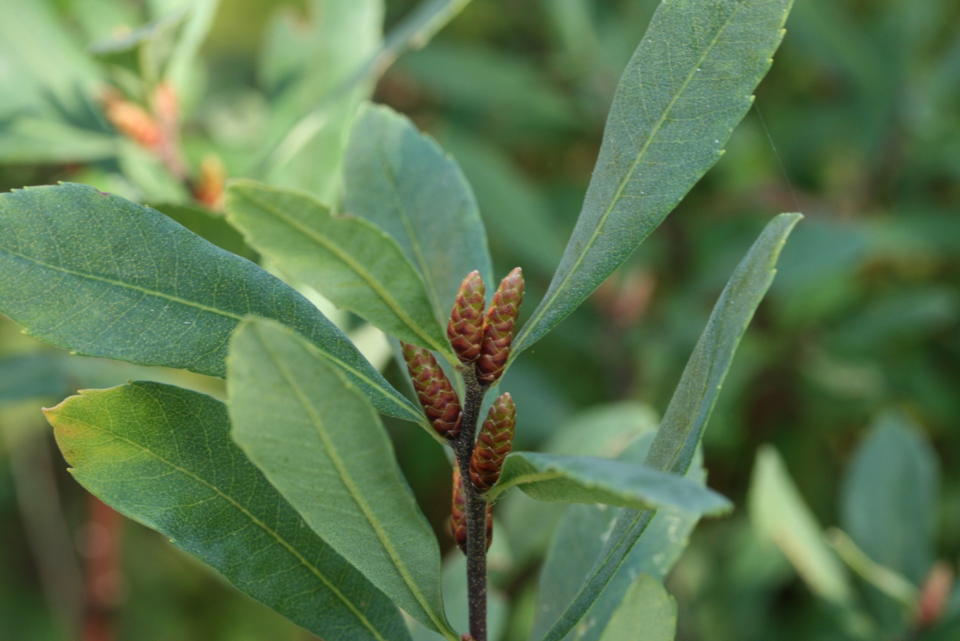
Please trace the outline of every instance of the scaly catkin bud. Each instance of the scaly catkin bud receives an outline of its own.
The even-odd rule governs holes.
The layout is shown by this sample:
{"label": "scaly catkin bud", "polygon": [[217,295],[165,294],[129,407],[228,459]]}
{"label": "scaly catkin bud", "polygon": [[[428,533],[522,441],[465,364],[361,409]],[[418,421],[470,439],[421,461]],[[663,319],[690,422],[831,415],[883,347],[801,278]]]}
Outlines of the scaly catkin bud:
{"label": "scaly catkin bud", "polygon": [[[451,514],[451,528],[455,541],[463,553],[467,555],[467,541],[468,535],[466,509],[466,501],[458,465],[455,462],[453,473],[453,496]],[[486,510],[485,534],[486,538],[486,548],[488,551],[492,543],[493,533],[492,504],[488,504]]]}
{"label": "scaly catkin bud", "polygon": [[476,365],[477,378],[491,384],[501,376],[508,357],[513,339],[513,333],[523,295],[524,284],[522,270],[518,267],[511,271],[503,280],[493,297],[489,308],[484,319],[483,329],[484,333],[480,356]]}
{"label": "scaly catkin bud", "polygon": [[402,350],[418,398],[429,420],[438,434],[449,439],[455,438],[459,433],[462,413],[459,398],[448,379],[432,354],[424,348],[401,342]]}
{"label": "scaly catkin bud", "polygon": [[479,358],[483,339],[483,323],[485,299],[485,287],[482,279],[478,271],[473,271],[465,277],[460,287],[450,318],[447,330],[447,335],[453,348],[462,363],[471,363]]}
{"label": "scaly catkin bud", "polygon": [[506,456],[510,452],[515,431],[516,413],[515,405],[509,393],[505,393],[498,398],[490,409],[482,428],[471,458],[470,475],[473,485],[479,493],[484,493],[494,486],[499,479]]}

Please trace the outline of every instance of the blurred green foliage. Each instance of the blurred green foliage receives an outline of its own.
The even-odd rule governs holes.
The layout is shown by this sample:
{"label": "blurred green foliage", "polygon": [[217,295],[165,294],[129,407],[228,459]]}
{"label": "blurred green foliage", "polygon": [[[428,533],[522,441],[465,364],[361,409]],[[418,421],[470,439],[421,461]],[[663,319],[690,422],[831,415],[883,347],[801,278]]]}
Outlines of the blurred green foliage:
{"label": "blurred green foliage", "polygon": [[[960,223],[960,5],[950,0],[799,0],[776,62],[757,92],[756,107],[736,130],[723,158],[658,230],[592,299],[513,367],[501,385],[518,401],[518,447],[550,447],[575,433],[584,411],[616,400],[643,404],[619,428],[616,413],[599,420],[611,438],[645,430],[664,409],[723,282],[772,212],[798,210],[807,215],[781,256],[778,278],[740,348],[705,437],[705,463],[711,486],[734,500],[739,510],[730,520],[703,523],[666,584],[679,603],[679,640],[726,641],[863,638],[863,627],[808,587],[779,553],[759,545],[748,521],[746,496],[756,451],[763,443],[774,443],[816,523],[844,528],[876,563],[894,563],[859,538],[856,511],[844,507],[840,481],[868,455],[852,455],[875,417],[893,407],[920,425],[941,471],[929,548],[896,570],[918,585],[938,558],[955,569],[960,549]],[[522,264],[531,302],[542,297],[580,209],[616,82],[657,3],[653,0],[475,0],[426,47],[401,57],[376,84],[375,99],[406,114],[457,159],[474,188],[488,232],[497,275]],[[87,52],[90,44],[168,13],[174,0],[0,0],[0,190],[71,179],[154,205],[197,232],[245,250],[139,147],[115,134],[102,112],[97,92],[106,72]],[[331,186],[313,182],[315,166],[281,144],[287,131],[341,76],[330,76],[331,50],[366,59],[381,47],[378,4],[370,2],[367,39],[337,50],[322,27],[305,27],[309,2],[222,0],[198,63],[179,76],[185,116],[184,152],[192,166],[215,151],[231,176],[252,175],[325,193]],[[61,639],[47,604],[17,498],[16,451],[25,438],[51,444],[37,407],[58,401],[78,387],[103,387],[132,378],[167,380],[217,393],[205,379],[93,361],[61,368],[62,355],[18,334],[13,323],[0,319],[0,357],[31,358],[29,369],[0,370],[0,385],[38,381],[37,402],[0,408],[0,626],[11,639]],[[124,556],[125,590],[118,616],[122,640],[304,640],[305,634],[238,593],[154,534],[128,522]],[[491,559],[494,583],[513,602],[505,639],[526,639],[536,601],[532,590],[550,533],[506,528],[503,547]],[[392,425],[401,466],[445,547],[453,544],[444,529],[450,494],[446,459],[424,432]],[[82,530],[87,500],[52,455],[70,532]],[[897,638],[899,613],[866,587],[866,603],[881,623],[870,638]],[[502,505],[504,517],[537,509],[534,518],[558,524],[563,513],[510,496]],[[940,629],[923,638],[952,639],[960,619],[960,592],[955,591]],[[390,31],[416,5],[411,0],[389,0],[383,17]],[[322,163],[335,142],[321,136],[310,141]],[[162,22],[151,46],[164,47]],[[603,453],[619,455],[625,442]]]}

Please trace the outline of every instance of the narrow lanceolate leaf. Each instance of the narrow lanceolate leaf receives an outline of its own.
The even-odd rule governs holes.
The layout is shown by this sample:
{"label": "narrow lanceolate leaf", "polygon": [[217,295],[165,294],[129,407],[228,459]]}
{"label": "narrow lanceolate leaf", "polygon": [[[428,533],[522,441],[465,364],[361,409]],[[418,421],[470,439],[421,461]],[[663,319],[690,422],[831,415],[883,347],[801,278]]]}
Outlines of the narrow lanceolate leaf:
{"label": "narrow lanceolate leaf", "polygon": [[274,262],[281,270],[314,288],[339,306],[357,313],[384,331],[405,341],[455,358],[428,297],[423,280],[392,238],[370,222],[353,216],[332,214],[328,208],[308,194],[293,190],[271,187],[251,181],[239,181],[229,185],[227,199],[228,221],[242,231],[251,246]]}
{"label": "narrow lanceolate leaf", "polygon": [[609,115],[601,150],[580,217],[546,295],[518,337],[512,358],[537,341],[581,304],[612,273],[657,226],[723,153],[723,146],[752,103],[751,93],[766,73],[782,37],[784,24],[793,0],[673,0],[662,2],[622,77]]}
{"label": "narrow lanceolate leaf", "polygon": [[[531,639],[540,639],[577,593],[584,577],[588,575],[602,551],[606,539],[622,509],[602,505],[572,505],[566,512],[550,547],[540,576],[538,599]],[[567,637],[567,641],[598,641],[611,618],[638,575],[647,574],[661,582],[680,557],[701,515],[663,509],[658,511],[643,536],[626,557],[620,567],[584,617],[591,625],[580,625]],[[625,449],[618,459],[638,463],[644,461],[655,434],[650,432],[639,437]],[[686,477],[701,484],[706,480],[702,466],[702,456],[698,454]]]}
{"label": "narrow lanceolate leaf", "polygon": [[138,382],[107,390],[87,390],[46,412],[73,475],[85,487],[115,509],[171,538],[174,544],[213,566],[238,588],[323,638],[390,641],[409,638],[398,611],[389,600],[305,525],[302,518],[233,443],[229,437],[230,422],[225,405],[205,395],[168,385]]}
{"label": "narrow lanceolate leaf", "polygon": [[698,483],[682,476],[640,465],[603,457],[564,456],[527,452],[517,452],[508,456],[499,483],[484,496],[491,502],[509,488],[516,486],[534,499],[552,502],[602,504],[639,509],[668,507],[696,514],[717,514],[729,511],[733,506],[727,499]]}
{"label": "narrow lanceolate leaf", "polygon": [[841,521],[843,528],[863,551],[875,562],[901,573],[919,586],[925,579],[935,558],[935,543],[937,534],[940,475],[936,454],[918,427],[904,414],[889,412],[879,418],[853,456],[842,488]]}
{"label": "narrow lanceolate leaf", "polygon": [[369,403],[321,357],[317,349],[284,327],[262,319],[246,319],[232,337],[227,384],[234,439],[319,536],[396,603],[424,625],[450,638],[455,638],[444,617],[440,583],[440,554],[435,536],[418,507],[398,467],[387,434]]}
{"label": "narrow lanceolate leaf", "polygon": [[385,107],[367,105],[362,107],[354,124],[345,158],[346,211],[371,221],[394,238],[422,275],[431,301],[439,318],[445,318],[449,315],[461,281],[470,272],[477,269],[485,282],[492,282],[492,268],[485,231],[473,193],[456,162],[446,154],[432,138],[421,134],[407,118]]}
{"label": "narrow lanceolate leaf", "polygon": [[758,451],[749,492],[749,515],[758,538],[765,543],[778,546],[811,589],[820,596],[841,606],[852,605],[854,593],[848,574],[840,559],[827,544],[823,530],[812,511],[803,499],[790,476],[780,455],[772,446],[765,446]]}
{"label": "narrow lanceolate leaf", "polygon": [[382,413],[421,423],[423,417],[416,407],[390,386],[338,328],[301,295],[249,261],[219,249],[157,211],[82,185],[64,184],[0,194],[0,310],[25,327],[31,336],[81,354],[191,370],[205,375],[224,376],[228,337],[243,317],[251,313],[280,321],[312,341],[330,362],[346,374]]}
{"label": "narrow lanceolate leaf", "polygon": [[[645,462],[648,467],[681,475],[688,471],[737,346],[756,309],[774,279],[776,262],[788,235],[801,216],[797,214],[782,214],[769,223],[728,281],[688,362],[676,391],[664,416]],[[569,633],[597,599],[656,515],[656,511],[627,509],[621,512],[595,566],[572,601],[560,615],[543,639],[551,641],[560,641]]]}
{"label": "narrow lanceolate leaf", "polygon": [[676,633],[677,604],[658,580],[646,574],[641,574],[629,589],[604,630],[600,641],[673,641]]}

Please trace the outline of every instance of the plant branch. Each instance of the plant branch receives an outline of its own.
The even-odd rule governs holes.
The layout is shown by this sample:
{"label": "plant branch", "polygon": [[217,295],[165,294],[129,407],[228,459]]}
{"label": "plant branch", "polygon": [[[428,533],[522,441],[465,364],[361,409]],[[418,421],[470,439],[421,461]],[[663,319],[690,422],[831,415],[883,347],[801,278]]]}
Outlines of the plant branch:
{"label": "plant branch", "polygon": [[465,390],[461,428],[458,437],[452,443],[463,480],[463,489],[466,502],[467,532],[467,571],[470,633],[475,641],[487,641],[487,627],[486,612],[487,608],[486,533],[486,515],[487,503],[470,481],[470,463],[475,445],[477,426],[485,393],[489,386],[476,378],[475,367],[466,367],[463,371]]}

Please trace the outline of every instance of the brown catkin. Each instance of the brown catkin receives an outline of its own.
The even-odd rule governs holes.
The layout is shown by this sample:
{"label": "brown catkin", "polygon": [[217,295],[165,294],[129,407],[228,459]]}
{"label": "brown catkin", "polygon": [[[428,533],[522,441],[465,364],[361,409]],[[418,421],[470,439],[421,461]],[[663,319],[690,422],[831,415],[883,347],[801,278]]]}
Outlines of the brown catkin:
{"label": "brown catkin", "polygon": [[483,329],[485,298],[485,287],[482,279],[478,271],[473,271],[465,277],[460,287],[448,324],[447,335],[453,348],[461,362],[468,363],[475,362],[480,355],[483,339]]}
{"label": "brown catkin", "polygon": [[484,422],[477,442],[471,458],[470,475],[473,485],[479,493],[484,493],[494,486],[499,479],[505,459],[511,449],[515,431],[516,415],[515,405],[509,393],[505,393],[498,398],[490,409]]}
{"label": "brown catkin", "polygon": [[450,440],[459,434],[462,412],[458,396],[443,371],[430,351],[420,347],[401,342],[402,350],[417,396],[430,422],[438,434]]}
{"label": "brown catkin", "polygon": [[493,383],[501,376],[509,356],[515,326],[523,296],[524,284],[522,270],[518,267],[511,271],[503,280],[494,295],[489,308],[484,319],[481,352],[476,364],[477,378],[487,383]]}

